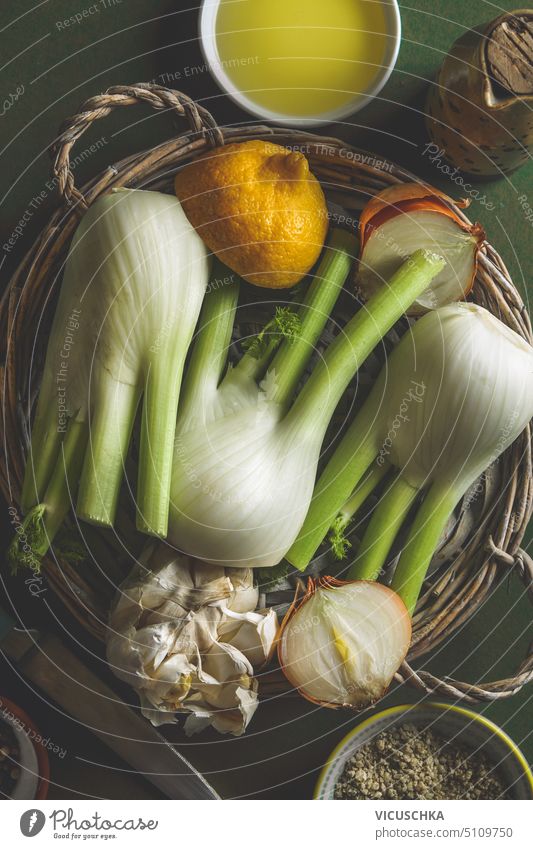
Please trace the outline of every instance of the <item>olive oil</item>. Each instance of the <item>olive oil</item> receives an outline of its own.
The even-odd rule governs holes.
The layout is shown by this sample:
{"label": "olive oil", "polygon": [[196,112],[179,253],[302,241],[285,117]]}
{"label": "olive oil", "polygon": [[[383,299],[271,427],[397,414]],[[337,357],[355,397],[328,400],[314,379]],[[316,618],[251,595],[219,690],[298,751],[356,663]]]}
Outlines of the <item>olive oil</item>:
{"label": "olive oil", "polygon": [[261,107],[279,115],[309,117],[334,112],[367,93],[382,69],[387,37],[386,11],[381,0],[221,0],[216,17],[215,36],[220,64],[235,87],[251,101]]}

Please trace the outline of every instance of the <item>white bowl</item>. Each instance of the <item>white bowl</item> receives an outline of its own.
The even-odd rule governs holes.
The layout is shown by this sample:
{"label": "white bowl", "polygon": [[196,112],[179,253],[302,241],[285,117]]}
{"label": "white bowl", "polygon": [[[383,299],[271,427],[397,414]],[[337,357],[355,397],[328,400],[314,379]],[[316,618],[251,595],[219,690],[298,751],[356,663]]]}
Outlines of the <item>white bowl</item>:
{"label": "white bowl", "polygon": [[401,18],[397,0],[382,0],[385,10],[387,29],[386,49],[382,67],[378,72],[371,86],[363,94],[359,93],[350,102],[335,110],[313,116],[302,117],[280,114],[265,108],[248,97],[237,88],[224,69],[218,51],[216,36],[216,19],[220,0],[204,0],[200,12],[199,25],[200,41],[206,64],[219,85],[235,103],[255,117],[273,122],[283,126],[316,127],[346,118],[363,108],[369,101],[379,93],[389,78],[395,66],[400,46],[401,36]]}
{"label": "white bowl", "polygon": [[444,738],[459,742],[464,741],[466,748],[479,749],[495,764],[504,783],[511,788],[511,797],[515,799],[533,799],[533,774],[521,750],[502,729],[482,715],[468,709],[451,704],[431,702],[423,702],[419,704],[394,706],[373,715],[358,725],[336,746],[322,770],[315,789],[314,799],[334,799],[334,790],[348,760],[357,749],[374,739],[380,732],[408,723],[420,728],[430,727]]}

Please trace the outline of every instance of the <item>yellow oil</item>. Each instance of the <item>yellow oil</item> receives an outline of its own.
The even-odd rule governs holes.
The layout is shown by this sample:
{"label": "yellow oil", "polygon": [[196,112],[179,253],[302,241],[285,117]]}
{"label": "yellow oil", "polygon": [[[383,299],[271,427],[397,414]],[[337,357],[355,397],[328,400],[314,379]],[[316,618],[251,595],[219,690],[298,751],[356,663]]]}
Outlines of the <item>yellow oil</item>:
{"label": "yellow oil", "polygon": [[220,64],[237,88],[256,104],[280,115],[308,117],[316,116],[339,109],[368,91],[382,67],[386,44],[387,32],[384,4],[377,0],[221,0],[216,19],[216,40]]}

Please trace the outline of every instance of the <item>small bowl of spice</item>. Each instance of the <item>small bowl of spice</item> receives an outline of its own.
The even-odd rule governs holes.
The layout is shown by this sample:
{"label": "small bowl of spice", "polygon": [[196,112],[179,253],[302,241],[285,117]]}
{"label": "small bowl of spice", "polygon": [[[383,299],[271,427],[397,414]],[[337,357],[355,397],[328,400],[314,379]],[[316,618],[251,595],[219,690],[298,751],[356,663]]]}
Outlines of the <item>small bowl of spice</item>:
{"label": "small bowl of spice", "polygon": [[483,716],[467,709],[443,703],[428,702],[416,705],[401,705],[379,712],[358,725],[338,744],[321,772],[315,791],[315,799],[406,800],[456,800],[533,799],[533,776],[524,755],[504,731]]}
{"label": "small bowl of spice", "polygon": [[13,703],[2,696],[0,700],[0,799],[24,800],[43,799],[47,796],[49,776],[49,763],[46,749],[38,741],[42,738],[26,713]]}

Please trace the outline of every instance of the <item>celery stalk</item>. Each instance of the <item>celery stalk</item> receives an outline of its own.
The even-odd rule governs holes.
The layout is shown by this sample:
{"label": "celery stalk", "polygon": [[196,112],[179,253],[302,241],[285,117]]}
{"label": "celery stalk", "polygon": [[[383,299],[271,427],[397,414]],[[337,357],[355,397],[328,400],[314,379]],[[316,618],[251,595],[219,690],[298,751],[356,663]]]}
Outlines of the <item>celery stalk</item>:
{"label": "celery stalk", "polygon": [[143,400],[137,492],[137,528],[148,534],[166,538],[168,525],[168,511],[173,451],[178,403],[185,358],[185,351],[178,358],[171,349],[162,351],[160,356],[152,364],[147,376]]}
{"label": "celery stalk", "polygon": [[64,435],[58,427],[58,417],[54,405],[56,400],[46,388],[40,392],[32,435],[32,439],[26,463],[26,472],[24,477],[21,495],[21,508],[23,513],[27,513],[29,509],[39,503],[48,484],[57,460]]}
{"label": "celery stalk", "polygon": [[[335,409],[350,380],[375,346],[419,295],[427,289],[433,279],[443,268],[444,262],[440,257],[419,249],[404,262],[388,283],[368,301],[331,343],[296,400],[287,417],[311,422],[325,431]],[[289,562],[302,571],[306,568],[343,504],[377,455],[379,450],[365,417],[364,408],[349,430],[350,438],[345,437],[326,467],[317,484],[308,514],[296,540],[286,555]]]}
{"label": "celery stalk", "polygon": [[24,518],[20,533],[16,534],[8,549],[7,559],[14,573],[23,566],[37,571],[40,567],[40,562],[47,550],[73,504],[87,442],[88,430],[86,422],[70,419],[64,441],[62,443],[42,501],[31,509]]}
{"label": "celery stalk", "polygon": [[141,393],[139,387],[118,382],[107,376],[101,379],[98,389],[99,403],[90,425],[88,446],[82,471],[76,510],[78,517],[95,525],[110,526],[114,522],[127,453],[135,417]]}
{"label": "celery stalk", "polygon": [[217,388],[227,361],[228,349],[231,339],[239,293],[240,279],[217,259],[214,266],[209,290],[204,299],[199,321],[199,328],[193,339],[192,352],[183,383],[180,401],[180,421],[186,420],[190,412],[197,406],[200,399],[205,399]]}
{"label": "celery stalk", "polygon": [[407,540],[395,571],[391,586],[403,600],[410,614],[413,614],[429,565],[448,520],[463,492],[436,480],[427,493],[412,522]]}
{"label": "celery stalk", "polygon": [[357,241],[354,235],[336,228],[330,236],[321,260],[299,311],[301,326],[298,336],[293,340],[288,340],[283,343],[270,365],[270,370],[276,373],[276,388],[273,399],[284,406],[290,403],[308,362],[341,292],[357,250]]}
{"label": "celery stalk", "polygon": [[336,558],[341,560],[345,557],[347,549],[351,548],[351,544],[344,533],[364,503],[388,472],[389,468],[386,464],[380,465],[374,463],[345,503],[332,524],[328,538]]}
{"label": "celery stalk", "polygon": [[377,580],[381,573],[384,566],[392,544],[400,529],[418,492],[417,488],[411,486],[402,476],[398,475],[383,496],[373,513],[358,550],[356,558],[348,573],[348,580]]}

